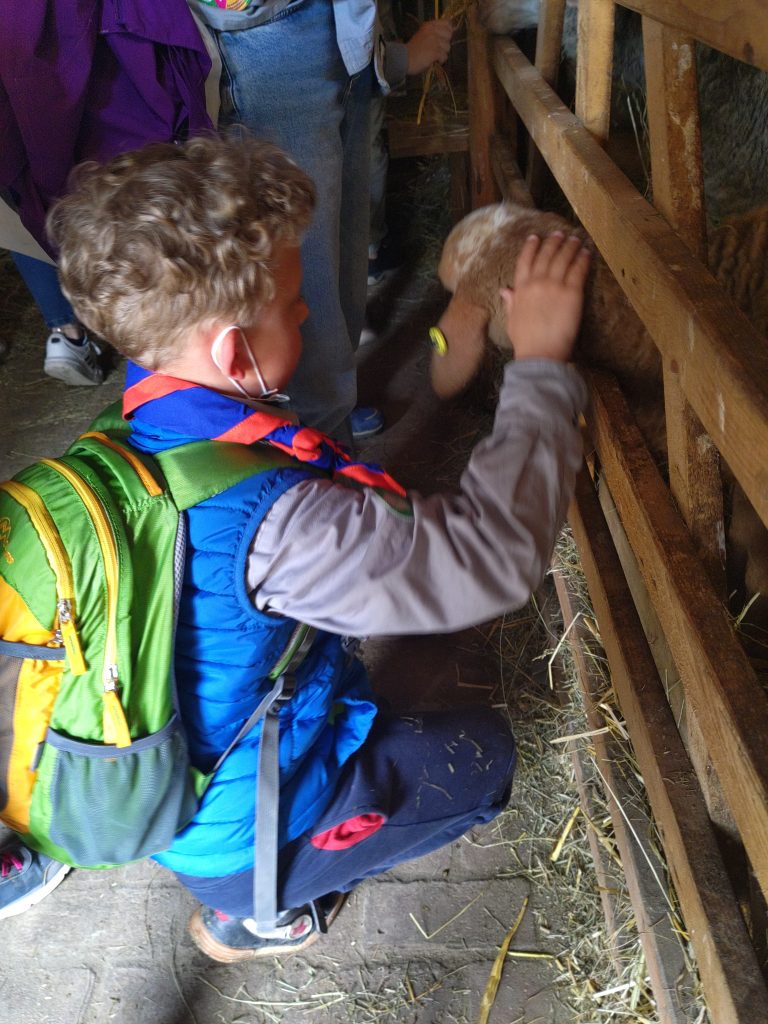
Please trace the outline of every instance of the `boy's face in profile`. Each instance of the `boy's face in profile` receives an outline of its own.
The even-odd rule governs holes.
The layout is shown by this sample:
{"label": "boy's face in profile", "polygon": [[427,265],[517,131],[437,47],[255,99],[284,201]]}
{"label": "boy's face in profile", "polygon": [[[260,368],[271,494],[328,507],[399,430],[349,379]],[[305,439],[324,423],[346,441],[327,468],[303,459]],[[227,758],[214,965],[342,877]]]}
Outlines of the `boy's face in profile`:
{"label": "boy's face in profile", "polygon": [[302,273],[299,247],[284,247],[279,254],[275,274],[276,295],[272,302],[261,310],[258,322],[255,326],[244,329],[244,333],[269,386],[281,390],[286,386],[293,375],[300,357],[302,346],[300,328],[310,312],[301,294]]}

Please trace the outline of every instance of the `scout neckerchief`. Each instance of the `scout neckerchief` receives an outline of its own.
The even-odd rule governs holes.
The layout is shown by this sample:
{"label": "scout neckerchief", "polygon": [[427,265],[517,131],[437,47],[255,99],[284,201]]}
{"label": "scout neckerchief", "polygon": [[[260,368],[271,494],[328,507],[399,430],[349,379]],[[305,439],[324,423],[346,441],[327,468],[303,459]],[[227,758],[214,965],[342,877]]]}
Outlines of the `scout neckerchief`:
{"label": "scout neckerchief", "polygon": [[129,362],[123,401],[123,415],[127,420],[142,406],[141,421],[151,426],[163,428],[190,439],[207,439],[251,445],[257,442],[267,443],[303,462],[329,472],[333,479],[349,481],[405,496],[406,490],[377,465],[354,460],[344,446],[316,430],[293,422],[280,414],[255,410],[237,399],[181,379],[149,371]]}

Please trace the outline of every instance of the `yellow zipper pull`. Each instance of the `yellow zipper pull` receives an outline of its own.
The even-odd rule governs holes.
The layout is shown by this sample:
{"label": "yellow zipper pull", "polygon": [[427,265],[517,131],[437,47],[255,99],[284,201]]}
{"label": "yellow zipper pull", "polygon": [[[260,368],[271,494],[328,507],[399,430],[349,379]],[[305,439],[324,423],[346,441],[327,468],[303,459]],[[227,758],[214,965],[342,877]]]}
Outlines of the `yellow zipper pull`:
{"label": "yellow zipper pull", "polygon": [[72,610],[72,601],[66,597],[57,601],[58,620],[61,638],[66,650],[69,667],[74,676],[84,675],[87,670]]}
{"label": "yellow zipper pull", "polygon": [[104,743],[122,747],[130,746],[132,741],[124,711],[117,693],[117,671],[116,666],[110,666],[104,682],[103,699],[103,729]]}

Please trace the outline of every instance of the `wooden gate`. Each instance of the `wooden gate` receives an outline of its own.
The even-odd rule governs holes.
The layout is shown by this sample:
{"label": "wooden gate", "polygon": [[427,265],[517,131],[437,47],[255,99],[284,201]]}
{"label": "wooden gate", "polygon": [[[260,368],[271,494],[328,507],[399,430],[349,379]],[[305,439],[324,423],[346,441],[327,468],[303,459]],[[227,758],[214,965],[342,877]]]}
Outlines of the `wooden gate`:
{"label": "wooden gate", "polygon": [[[510,38],[488,36],[471,10],[469,59],[471,202],[476,208],[499,198],[536,199],[550,173],[605,259],[660,350],[663,362],[669,486],[652,460],[615,381],[605,374],[590,373],[589,439],[594,449],[580,480],[570,518],[612,678],[631,737],[696,958],[709,1011],[715,1024],[768,1022],[768,995],[764,978],[765,924],[762,914],[768,892],[768,701],[725,608],[723,503],[718,464],[722,455],[764,524],[768,522],[768,344],[720,288],[706,267],[706,236],[696,71],[696,40],[768,71],[768,12],[764,0],[628,0],[621,4],[642,16],[653,205],[644,198],[608,155],[615,4],[612,0],[579,0],[575,115],[555,94],[566,0],[543,0],[533,64]],[[688,1020],[643,908],[643,893],[630,882],[661,1021]],[[733,889],[734,866],[752,895],[740,904]],[[524,130],[530,139],[525,167],[519,167],[517,142]],[[565,619],[571,614],[567,593],[559,586]]]}

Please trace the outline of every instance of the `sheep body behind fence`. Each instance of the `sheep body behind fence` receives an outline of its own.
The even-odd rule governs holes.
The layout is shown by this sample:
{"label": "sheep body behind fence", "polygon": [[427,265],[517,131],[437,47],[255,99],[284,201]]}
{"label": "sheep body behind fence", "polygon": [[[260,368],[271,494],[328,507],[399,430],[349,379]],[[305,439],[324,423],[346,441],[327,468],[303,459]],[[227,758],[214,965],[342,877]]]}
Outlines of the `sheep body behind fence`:
{"label": "sheep body behind fence", "polygon": [[[584,316],[574,354],[577,363],[614,373],[651,452],[663,470],[666,459],[666,436],[662,367],[658,349],[601,256],[595,253],[585,300]],[[514,355],[504,328],[504,313],[498,290],[512,285],[517,258],[529,233],[543,236],[559,229],[588,240],[587,234],[558,215],[505,202],[474,211],[455,226],[444,245],[439,268],[440,279],[449,291],[485,309],[489,316],[488,337],[508,359]],[[712,272],[749,317],[763,330],[768,322],[768,205],[739,218],[733,218],[714,232],[709,243]],[[735,581],[748,597],[758,593],[763,596],[753,611],[753,621],[764,622],[768,608],[768,532],[725,465],[724,480],[731,499],[728,533],[729,557],[735,569]],[[450,385],[438,387],[443,396],[457,392],[469,382],[480,356],[473,365],[468,364],[450,376]]]}

